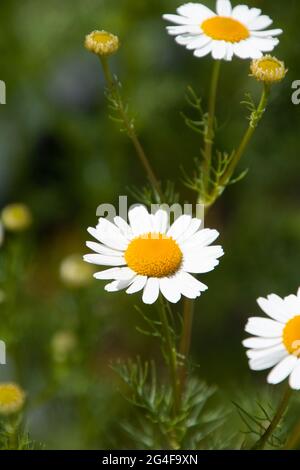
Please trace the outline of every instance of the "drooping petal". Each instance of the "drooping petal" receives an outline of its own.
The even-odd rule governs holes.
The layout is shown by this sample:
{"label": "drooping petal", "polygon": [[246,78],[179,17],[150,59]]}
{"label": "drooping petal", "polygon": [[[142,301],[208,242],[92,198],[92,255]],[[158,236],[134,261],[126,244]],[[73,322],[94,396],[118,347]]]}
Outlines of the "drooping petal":
{"label": "drooping petal", "polygon": [[143,295],[142,299],[145,304],[153,304],[157,299],[159,295],[159,279],[157,278],[148,278],[148,279],[144,288]]}
{"label": "drooping petal", "polygon": [[169,277],[161,278],[159,282],[160,290],[162,294],[168,301],[172,303],[176,303],[180,301],[181,295],[178,284],[176,281],[176,277],[175,276],[173,277]]}
{"label": "drooping petal", "polygon": [[140,291],[144,288],[147,281],[147,276],[143,276],[140,275],[136,276],[132,283],[126,291],[127,294],[132,294],[136,293]]}

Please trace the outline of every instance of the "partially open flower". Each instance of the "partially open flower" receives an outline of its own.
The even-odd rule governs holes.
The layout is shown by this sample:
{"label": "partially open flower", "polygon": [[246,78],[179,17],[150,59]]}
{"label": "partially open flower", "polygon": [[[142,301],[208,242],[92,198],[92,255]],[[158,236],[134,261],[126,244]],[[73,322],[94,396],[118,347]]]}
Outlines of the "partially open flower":
{"label": "partially open flower", "polygon": [[5,229],[16,232],[25,230],[31,225],[32,221],[32,217],[31,213],[29,209],[25,204],[19,203],[13,203],[15,204],[10,204],[5,207],[2,211],[2,222]]}
{"label": "partially open flower", "polygon": [[17,385],[12,383],[0,383],[0,415],[8,415],[13,414],[19,412],[23,408],[25,401],[25,394],[23,390]]}
{"label": "partially open flower", "polygon": [[271,84],[271,83],[278,82],[282,81],[285,77],[287,73],[287,70],[284,63],[271,55],[267,55],[257,60],[253,60],[251,64],[251,75],[260,81]]}
{"label": "partially open flower", "polygon": [[82,256],[78,254],[73,254],[68,256],[61,262],[60,269],[60,277],[63,282],[70,287],[82,287],[91,283],[92,277],[94,273],[94,269],[83,261]]}
{"label": "partially open flower", "polygon": [[103,56],[107,56],[115,53],[119,48],[119,39],[117,36],[103,30],[101,31],[95,30],[86,36],[85,43],[85,47],[90,51],[98,55]]}

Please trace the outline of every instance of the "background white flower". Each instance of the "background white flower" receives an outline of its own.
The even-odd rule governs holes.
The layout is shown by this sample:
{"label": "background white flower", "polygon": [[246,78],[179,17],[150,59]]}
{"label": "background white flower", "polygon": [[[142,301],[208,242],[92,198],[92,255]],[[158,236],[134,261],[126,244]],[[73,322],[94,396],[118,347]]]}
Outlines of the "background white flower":
{"label": "background white flower", "polygon": [[183,5],[177,9],[178,15],[170,14],[163,15],[164,19],[177,25],[167,27],[168,34],[176,36],[175,41],[188,49],[193,50],[196,57],[203,57],[211,53],[214,59],[218,59],[231,60],[234,55],[245,60],[249,58],[256,59],[262,57],[263,53],[272,51],[279,41],[275,36],[282,33],[282,29],[265,30],[272,24],[272,20],[267,16],[262,14],[261,10],[257,8],[250,8],[245,5],[239,5],[232,8],[230,0],[216,0],[216,14],[207,7],[199,3],[188,3]]}
{"label": "background white flower", "polygon": [[289,382],[291,389],[300,390],[300,288],[297,295],[290,295],[282,299],[273,293],[266,298],[259,298],[257,301],[260,307],[271,319],[256,317],[250,318],[245,328],[246,332],[256,336],[244,340],[243,345],[247,348],[251,348],[246,352],[249,359],[249,365],[252,370],[265,370],[274,367],[268,376],[267,381],[271,384],[277,384],[289,377]]}
{"label": "background white flower", "polygon": [[149,214],[144,206],[138,205],[129,211],[129,225],[121,217],[115,217],[114,224],[101,217],[96,228],[89,228],[88,232],[101,243],[87,242],[87,246],[97,254],[87,254],[84,258],[87,262],[99,265],[112,266],[112,268],[94,274],[95,279],[114,280],[104,288],[110,292],[126,289],[127,294],[132,294],[143,290],[143,303],[152,304],[157,300],[160,291],[167,300],[176,304],[182,296],[193,299],[199,296],[208,288],[190,273],[206,273],[213,270],[219,263],[218,258],[224,254],[221,246],[208,246],[215,241],[219,234],[216,230],[200,229],[201,221],[188,215],[182,215],[169,227],[167,211],[158,210],[155,215]]}

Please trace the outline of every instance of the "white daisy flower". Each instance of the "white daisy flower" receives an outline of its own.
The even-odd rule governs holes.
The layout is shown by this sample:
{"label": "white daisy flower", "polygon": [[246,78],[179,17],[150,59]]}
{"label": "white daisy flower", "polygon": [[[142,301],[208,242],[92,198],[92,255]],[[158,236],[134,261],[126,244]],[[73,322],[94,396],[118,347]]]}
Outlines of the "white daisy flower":
{"label": "white daisy flower", "polygon": [[245,5],[239,5],[233,8],[232,7],[230,0],[216,0],[216,14],[207,7],[199,3],[188,3],[183,5],[177,9],[178,15],[170,14],[163,15],[164,19],[177,25],[167,27],[168,34],[176,36],[175,41],[190,50],[193,50],[196,57],[203,57],[211,53],[214,59],[222,59],[230,61],[234,55],[244,59],[257,59],[262,57],[263,53],[272,51],[280,41],[274,37],[282,33],[282,29],[277,29],[265,30],[272,24],[272,20],[267,16],[261,14],[261,10],[257,8],[250,8]]}
{"label": "white daisy flower", "polygon": [[243,341],[243,345],[248,349],[247,353],[250,369],[258,371],[273,368],[269,374],[267,380],[271,384],[277,384],[289,377],[289,382],[291,389],[300,390],[300,288],[297,295],[291,295],[283,299],[273,293],[266,298],[259,298],[257,301],[260,307],[271,319],[256,317],[250,318],[245,328],[246,332],[255,336],[247,339]]}
{"label": "white daisy flower", "polygon": [[206,273],[213,270],[219,263],[218,258],[224,254],[221,246],[208,246],[215,241],[219,234],[216,230],[200,229],[201,221],[188,215],[182,215],[169,227],[167,211],[159,209],[154,215],[150,214],[144,206],[140,205],[129,210],[129,225],[120,217],[115,217],[113,223],[101,217],[96,228],[89,228],[88,232],[101,243],[87,242],[87,246],[96,253],[84,256],[85,262],[112,267],[94,275],[95,279],[113,280],[104,287],[109,293],[125,289],[129,295],[143,290],[143,302],[147,304],[153,304],[158,298],[160,292],[170,302],[177,303],[182,295],[191,299],[198,298],[207,287],[190,274]]}

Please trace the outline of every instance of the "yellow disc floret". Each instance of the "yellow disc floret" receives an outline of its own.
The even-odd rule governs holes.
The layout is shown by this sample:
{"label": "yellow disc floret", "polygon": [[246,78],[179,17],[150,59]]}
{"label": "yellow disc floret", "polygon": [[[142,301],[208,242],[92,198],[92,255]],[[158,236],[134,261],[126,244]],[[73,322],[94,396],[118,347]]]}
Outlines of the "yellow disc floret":
{"label": "yellow disc floret", "polygon": [[23,390],[17,385],[12,383],[0,383],[0,415],[7,415],[15,413],[22,409],[25,401],[25,394]]}
{"label": "yellow disc floret", "polygon": [[221,40],[233,43],[236,43],[249,38],[250,34],[248,28],[239,21],[229,17],[215,16],[204,21],[201,25],[203,32],[208,36],[215,40]]}
{"label": "yellow disc floret", "polygon": [[148,233],[132,240],[129,245],[125,253],[125,259],[129,268],[138,274],[150,277],[154,277],[161,278],[175,274],[181,264],[183,255],[178,245],[174,239],[160,233]]}
{"label": "yellow disc floret", "polygon": [[258,60],[253,60],[251,64],[251,75],[260,81],[267,83],[271,83],[278,82],[282,81],[287,73],[284,62],[280,61],[275,57],[270,56],[272,55],[267,55]]}
{"label": "yellow disc floret", "polygon": [[283,332],[283,341],[286,348],[289,353],[294,355],[298,357],[300,357],[300,315],[298,315],[291,319],[286,325]]}
{"label": "yellow disc floret", "polygon": [[95,30],[86,36],[85,43],[85,47],[90,51],[98,55],[103,56],[107,56],[112,54],[116,52],[119,48],[119,38],[111,33],[105,31],[101,31]]}

